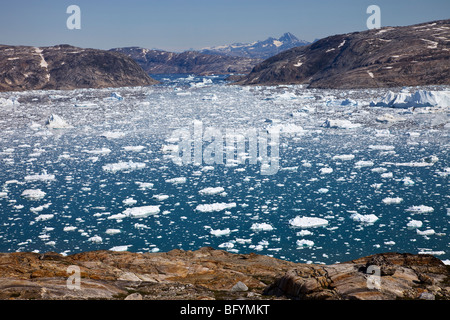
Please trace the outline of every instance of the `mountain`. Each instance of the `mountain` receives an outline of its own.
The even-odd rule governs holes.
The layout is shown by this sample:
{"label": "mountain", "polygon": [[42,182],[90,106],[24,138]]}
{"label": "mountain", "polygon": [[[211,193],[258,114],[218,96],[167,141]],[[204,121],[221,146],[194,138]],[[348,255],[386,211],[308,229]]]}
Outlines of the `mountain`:
{"label": "mountain", "polygon": [[[172,250],[168,252],[142,253],[103,251],[83,252],[67,256],[52,252],[40,254],[28,252],[0,253],[0,299],[79,300],[156,300],[261,300],[282,299],[305,300],[352,300],[439,299],[446,300],[450,299],[448,283],[450,267],[430,254],[388,253],[378,254],[332,265],[295,263],[253,253],[247,254],[237,254],[205,247],[195,251]],[[77,291],[76,273],[79,279]]]}
{"label": "mountain", "polygon": [[306,84],[313,88],[362,88],[450,84],[450,20],[442,20],[404,27],[388,27],[360,32],[331,36],[317,41],[307,46],[290,49],[266,60],[256,66],[250,74],[242,78],[238,83],[247,85]]}
{"label": "mountain", "polygon": [[128,86],[144,86],[154,84],[158,82],[151,78],[131,59],[123,54],[94,49],[86,49],[65,45],[59,45],[51,47],[13,46],[0,45],[0,91],[16,91],[42,89],[64,89],[87,88],[119,87]]}
{"label": "mountain", "polygon": [[234,56],[254,58],[262,59],[266,59],[283,51],[296,47],[308,45],[308,41],[300,40],[291,33],[286,33],[277,39],[270,37],[263,41],[258,41],[251,43],[238,43],[227,45],[205,48],[201,50],[202,53]]}
{"label": "mountain", "polygon": [[177,73],[189,73],[205,75],[210,74],[224,74],[237,73],[246,74],[252,70],[252,68],[263,60],[256,59],[205,54],[195,51],[186,51],[181,53],[177,53],[157,50],[152,50],[136,47],[126,47],[124,48],[116,48],[109,50],[113,52],[119,52],[128,56],[138,63],[147,73],[152,74]]}

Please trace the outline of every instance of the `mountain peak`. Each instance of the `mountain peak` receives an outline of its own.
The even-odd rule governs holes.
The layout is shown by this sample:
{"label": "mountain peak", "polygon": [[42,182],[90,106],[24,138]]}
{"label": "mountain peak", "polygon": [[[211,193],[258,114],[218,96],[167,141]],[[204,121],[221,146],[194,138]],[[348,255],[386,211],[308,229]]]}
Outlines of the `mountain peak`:
{"label": "mountain peak", "polygon": [[298,42],[299,40],[296,36],[289,32],[287,32],[283,34],[278,40],[284,42]]}

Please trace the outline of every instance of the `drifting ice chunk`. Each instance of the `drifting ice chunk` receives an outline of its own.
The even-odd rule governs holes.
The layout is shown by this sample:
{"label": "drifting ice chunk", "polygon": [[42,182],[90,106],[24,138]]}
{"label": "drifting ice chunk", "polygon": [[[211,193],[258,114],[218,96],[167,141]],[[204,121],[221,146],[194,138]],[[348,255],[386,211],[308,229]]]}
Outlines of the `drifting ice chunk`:
{"label": "drifting ice chunk", "polygon": [[39,189],[27,189],[22,192],[21,196],[29,200],[39,200],[45,197],[46,193]]}
{"label": "drifting ice chunk", "polygon": [[346,161],[351,160],[355,158],[355,155],[351,154],[347,154],[349,155],[339,155],[333,156],[332,160],[337,160]]}
{"label": "drifting ice chunk", "polygon": [[270,224],[266,223],[255,223],[251,225],[251,230],[256,231],[269,231],[273,230],[273,228]]}
{"label": "drifting ice chunk", "polygon": [[144,163],[136,163],[132,161],[128,161],[130,162],[123,162],[108,164],[103,166],[102,168],[104,171],[111,172],[115,173],[113,172],[128,170],[141,169],[145,167],[147,165]]}
{"label": "drifting ice chunk", "polygon": [[412,229],[417,228],[421,228],[423,224],[422,221],[414,220],[410,220],[412,221],[408,222],[407,227]]}
{"label": "drifting ice chunk", "polygon": [[221,203],[205,204],[201,204],[196,207],[196,210],[202,212],[215,212],[233,208],[236,207],[236,203],[232,202],[234,203]]}
{"label": "drifting ice chunk", "polygon": [[394,93],[390,91],[385,96],[382,100],[376,103],[372,101],[371,106],[396,107],[402,108],[415,107],[434,107],[432,106],[446,107],[450,106],[450,91],[433,91],[419,90],[414,93],[410,94],[406,92]]}
{"label": "drifting ice chunk", "polygon": [[92,242],[95,243],[102,243],[102,238],[99,236],[95,236],[91,237],[87,240]]}
{"label": "drifting ice chunk", "polygon": [[153,205],[149,206],[146,206],[129,208],[124,211],[120,214],[113,215],[107,218],[110,219],[114,219],[121,220],[128,217],[135,218],[144,218],[149,216],[150,215],[154,215],[160,212],[160,208],[159,210],[160,205]]}
{"label": "drifting ice chunk", "polygon": [[425,230],[426,231],[421,231],[417,229],[417,234],[420,235],[427,236],[435,234],[435,230],[431,229]]}
{"label": "drifting ice chunk", "polygon": [[327,119],[320,127],[333,128],[350,129],[357,128],[361,127],[361,124],[353,123],[351,121],[347,120],[337,120]]}
{"label": "drifting ice chunk", "polygon": [[209,188],[205,188],[199,191],[199,194],[204,195],[214,195],[219,194],[225,191],[223,187],[207,187]]}
{"label": "drifting ice chunk", "polygon": [[320,218],[312,217],[302,217],[298,216],[293,219],[289,220],[290,225],[294,227],[306,228],[324,226],[328,224],[328,221],[324,219]]}
{"label": "drifting ice chunk", "polygon": [[310,247],[314,246],[314,242],[310,240],[302,239],[296,241],[297,247]]}
{"label": "drifting ice chunk", "polygon": [[127,251],[128,249],[128,247],[132,246],[130,245],[124,245],[122,246],[116,246],[109,249],[111,251]]}
{"label": "drifting ice chunk", "polygon": [[109,139],[114,139],[121,138],[125,136],[125,134],[126,133],[117,131],[113,132],[107,131],[109,132],[104,132],[101,136],[106,138]]}
{"label": "drifting ice chunk", "polygon": [[403,199],[398,197],[394,198],[386,197],[388,198],[385,198],[381,201],[385,204],[398,204],[402,202],[403,200]]}
{"label": "drifting ice chunk", "polygon": [[352,219],[357,222],[371,224],[378,220],[378,218],[376,215],[372,214],[366,215],[362,215],[358,213],[354,213],[349,217]]}
{"label": "drifting ice chunk", "polygon": [[111,93],[110,97],[105,98],[102,100],[107,101],[122,101],[123,99],[123,98],[119,93],[115,92],[112,92],[114,93]]}
{"label": "drifting ice chunk", "polygon": [[181,184],[186,183],[187,179],[184,177],[176,177],[178,178],[167,179],[166,182],[168,183],[177,184]]}
{"label": "drifting ice chunk", "polygon": [[24,177],[25,181],[51,181],[55,180],[55,175],[47,174],[48,173],[44,170],[42,174],[30,175]]}
{"label": "drifting ice chunk", "polygon": [[433,212],[434,210],[434,208],[428,206],[422,205],[418,205],[420,206],[412,206],[405,210],[407,211],[415,213],[426,213]]}
{"label": "drifting ice chunk", "polygon": [[221,230],[219,229],[215,230],[211,229],[210,231],[210,235],[211,234],[218,237],[221,236],[227,235],[231,233],[231,230],[228,228]]}
{"label": "drifting ice chunk", "polygon": [[73,128],[72,126],[67,123],[67,122],[57,115],[56,114],[52,114],[49,118],[46,123],[46,126],[51,129],[56,129]]}

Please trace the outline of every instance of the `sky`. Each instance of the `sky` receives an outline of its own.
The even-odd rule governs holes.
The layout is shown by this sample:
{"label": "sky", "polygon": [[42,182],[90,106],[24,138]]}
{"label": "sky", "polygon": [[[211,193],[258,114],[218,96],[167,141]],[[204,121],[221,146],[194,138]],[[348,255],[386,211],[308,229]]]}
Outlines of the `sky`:
{"label": "sky", "polygon": [[[381,26],[402,26],[437,20],[450,18],[450,0],[324,0],[320,1],[304,0],[131,0],[124,1],[106,0],[0,0],[0,44],[15,45],[48,46],[60,44],[68,44],[81,47],[104,49],[132,46],[180,52],[186,50],[241,42],[246,43],[273,37],[277,38],[286,32],[291,32],[300,39],[310,41],[332,35],[367,30],[366,22],[370,15],[366,13],[368,5],[378,5],[381,10]],[[66,21],[71,15],[65,12],[69,5],[78,5],[81,11],[80,19],[81,29],[67,29]]]}

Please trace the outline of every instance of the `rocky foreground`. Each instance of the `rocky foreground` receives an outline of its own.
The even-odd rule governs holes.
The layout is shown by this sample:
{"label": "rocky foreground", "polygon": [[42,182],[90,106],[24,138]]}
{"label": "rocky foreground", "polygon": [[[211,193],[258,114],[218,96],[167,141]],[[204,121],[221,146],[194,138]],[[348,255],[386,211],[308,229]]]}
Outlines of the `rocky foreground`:
{"label": "rocky foreground", "polygon": [[[378,254],[343,263],[331,265],[299,264],[255,254],[235,254],[206,247],[195,251],[172,250],[166,253],[139,253],[104,251],[87,252],[66,256],[51,252],[43,254],[33,253],[0,253],[0,299],[44,299],[48,300],[69,299],[143,299],[155,300],[246,299],[252,300],[265,299],[326,299],[337,300],[358,299],[362,300],[425,299],[450,299],[450,268],[438,259],[430,255],[418,255],[395,253]],[[79,266],[81,278],[79,289],[69,287],[77,282],[72,282],[70,266]],[[367,273],[377,265],[381,275],[379,287],[367,280],[374,276]]]}

